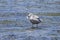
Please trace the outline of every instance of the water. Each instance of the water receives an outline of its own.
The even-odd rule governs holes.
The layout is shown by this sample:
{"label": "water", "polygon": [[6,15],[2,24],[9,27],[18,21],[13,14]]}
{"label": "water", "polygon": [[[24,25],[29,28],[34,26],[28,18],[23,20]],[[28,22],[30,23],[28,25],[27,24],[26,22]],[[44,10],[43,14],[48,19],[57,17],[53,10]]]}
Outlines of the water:
{"label": "water", "polygon": [[[60,14],[59,16],[60,12],[60,2],[59,4],[60,0],[48,0],[50,1],[46,0],[24,0],[26,1],[22,0],[5,0],[7,1],[1,0],[0,3],[0,40],[60,40]],[[34,28],[34,29],[31,28],[32,26],[30,22],[29,23],[29,19],[28,21],[26,17],[28,14],[28,12],[31,12],[37,15],[42,19],[44,20],[38,25],[38,28]]]}
{"label": "water", "polygon": [[[39,16],[40,18],[43,19],[43,22],[39,24],[39,28],[33,29],[31,27],[32,27],[31,23],[29,22],[29,20],[26,19],[26,15],[28,15],[26,14],[26,15],[25,14],[23,14],[20,16],[20,15],[17,15],[18,14],[12,16],[9,14],[10,16],[8,16],[6,17],[7,14],[5,14],[5,16],[2,17],[0,17],[0,34],[1,36],[0,36],[1,40],[7,40],[10,39],[10,40],[13,40],[14,39],[14,40],[28,40],[29,39],[29,40],[44,40],[45,39],[45,40],[52,40],[52,39],[55,40],[55,36],[56,38],[59,39],[60,36],[60,16]],[[9,35],[14,35],[14,36],[12,36],[12,38],[11,39]],[[24,17],[23,15],[25,15]],[[4,15],[4,14],[3,14]]]}
{"label": "water", "polygon": [[16,13],[16,12],[23,13],[27,12],[40,13],[38,12],[42,13],[40,12],[46,13],[44,12],[48,13],[47,12],[60,13],[60,0],[1,0],[0,3],[0,12],[3,13],[7,13],[5,12],[9,13],[13,13],[11,12]]}

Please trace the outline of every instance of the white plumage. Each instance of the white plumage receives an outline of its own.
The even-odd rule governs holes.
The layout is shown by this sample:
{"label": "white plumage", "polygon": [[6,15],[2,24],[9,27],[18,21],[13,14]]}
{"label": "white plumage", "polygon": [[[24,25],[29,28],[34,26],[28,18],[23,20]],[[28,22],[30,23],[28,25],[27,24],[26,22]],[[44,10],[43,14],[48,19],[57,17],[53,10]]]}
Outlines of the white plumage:
{"label": "white plumage", "polygon": [[39,17],[40,16],[35,15],[31,13],[29,15],[28,13],[27,19],[29,19],[32,24],[32,28],[33,26],[33,24],[37,24],[38,27],[38,25],[41,21]]}

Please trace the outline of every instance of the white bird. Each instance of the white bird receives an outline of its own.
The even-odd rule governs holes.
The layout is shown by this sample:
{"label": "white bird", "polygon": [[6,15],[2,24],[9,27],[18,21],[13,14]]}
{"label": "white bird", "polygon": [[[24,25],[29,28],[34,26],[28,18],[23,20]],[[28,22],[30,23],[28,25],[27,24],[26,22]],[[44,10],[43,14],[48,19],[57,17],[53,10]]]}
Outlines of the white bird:
{"label": "white bird", "polygon": [[27,19],[29,19],[32,24],[32,28],[34,23],[35,24],[36,24],[38,28],[38,25],[41,21],[39,17],[40,16],[35,15],[31,13],[29,15],[28,13]]}

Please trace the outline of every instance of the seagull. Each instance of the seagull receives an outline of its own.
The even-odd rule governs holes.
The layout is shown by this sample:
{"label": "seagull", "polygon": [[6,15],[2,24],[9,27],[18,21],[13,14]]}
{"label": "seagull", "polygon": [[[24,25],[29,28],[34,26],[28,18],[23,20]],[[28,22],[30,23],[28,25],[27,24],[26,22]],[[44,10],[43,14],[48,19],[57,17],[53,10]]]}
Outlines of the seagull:
{"label": "seagull", "polygon": [[41,21],[39,17],[39,16],[32,14],[34,13],[29,13],[27,17],[28,20],[29,18],[29,20],[32,24],[32,29],[33,27],[33,26],[35,23],[38,28],[38,24],[42,22]]}

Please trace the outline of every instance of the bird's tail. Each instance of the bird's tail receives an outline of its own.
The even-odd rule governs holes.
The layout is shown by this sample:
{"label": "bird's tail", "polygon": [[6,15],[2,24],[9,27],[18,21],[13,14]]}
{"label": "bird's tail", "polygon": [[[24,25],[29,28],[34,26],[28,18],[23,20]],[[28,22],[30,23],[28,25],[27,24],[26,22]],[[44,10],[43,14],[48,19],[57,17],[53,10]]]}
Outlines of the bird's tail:
{"label": "bird's tail", "polygon": [[40,19],[41,22],[43,22],[43,19]]}

